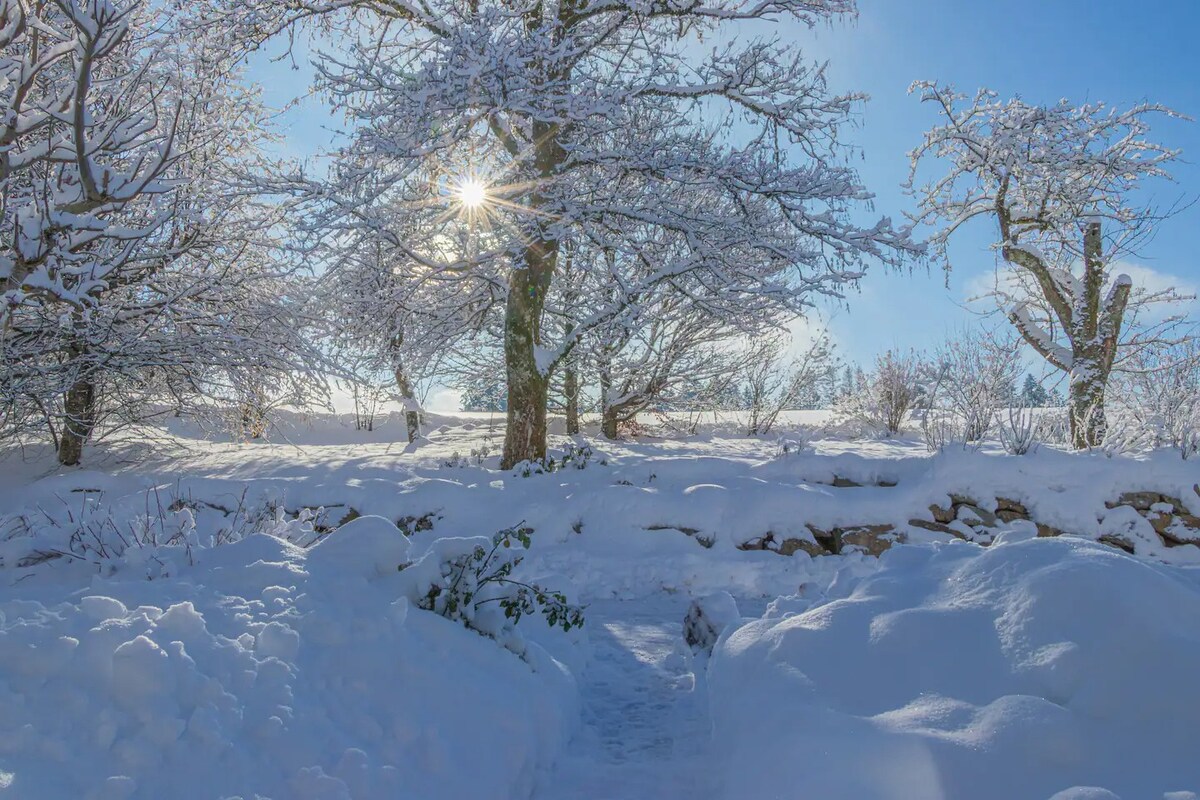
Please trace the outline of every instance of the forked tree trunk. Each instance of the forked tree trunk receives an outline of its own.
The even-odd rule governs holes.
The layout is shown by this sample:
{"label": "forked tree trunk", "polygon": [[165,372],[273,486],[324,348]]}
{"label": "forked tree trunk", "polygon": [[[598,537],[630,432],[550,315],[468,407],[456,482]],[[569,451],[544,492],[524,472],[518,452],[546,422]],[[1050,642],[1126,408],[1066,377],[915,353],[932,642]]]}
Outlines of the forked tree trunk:
{"label": "forked tree trunk", "polygon": [[74,466],[80,463],[82,455],[82,449],[94,429],[96,412],[95,405],[95,385],[90,379],[80,378],[68,389],[64,396],[65,423],[60,437],[57,455],[59,463],[65,466]]}
{"label": "forked tree trunk", "polygon": [[[1038,254],[1006,245],[1002,253],[1007,261],[1032,273],[1063,329],[1070,344],[1070,360],[1065,359],[1046,342],[1046,336],[1014,310],[1010,318],[1027,343],[1050,363],[1069,375],[1068,414],[1072,444],[1075,449],[1085,449],[1101,445],[1106,437],[1105,392],[1115,362],[1120,335],[1132,288],[1127,276],[1119,276],[1106,296],[1102,297],[1106,274],[1103,252],[1102,228],[1099,222],[1090,222],[1085,226],[1082,292],[1079,296],[1065,290]],[[1008,238],[1009,223],[1006,215],[1001,213],[1001,226],[1004,237]]]}

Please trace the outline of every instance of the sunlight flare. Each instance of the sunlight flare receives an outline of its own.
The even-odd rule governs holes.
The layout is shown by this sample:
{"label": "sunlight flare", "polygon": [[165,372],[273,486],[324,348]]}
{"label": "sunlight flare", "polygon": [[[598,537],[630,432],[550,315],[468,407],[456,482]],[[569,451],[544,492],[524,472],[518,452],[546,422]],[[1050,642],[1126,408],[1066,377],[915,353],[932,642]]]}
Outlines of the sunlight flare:
{"label": "sunlight flare", "polygon": [[486,186],[476,178],[468,178],[461,181],[456,192],[458,201],[467,209],[472,210],[478,209],[485,205],[489,200]]}

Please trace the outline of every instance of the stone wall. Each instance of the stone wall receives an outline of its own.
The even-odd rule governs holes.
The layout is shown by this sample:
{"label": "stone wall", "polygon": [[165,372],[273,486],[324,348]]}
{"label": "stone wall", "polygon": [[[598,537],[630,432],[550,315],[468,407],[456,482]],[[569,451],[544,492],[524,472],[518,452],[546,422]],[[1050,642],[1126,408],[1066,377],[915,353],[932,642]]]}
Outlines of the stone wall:
{"label": "stone wall", "polygon": [[[807,525],[813,540],[780,537],[771,532],[738,545],[742,550],[765,550],[789,556],[801,551],[813,556],[836,554],[854,550],[877,556],[894,546],[909,541],[911,528],[989,545],[995,534],[1012,522],[1023,521],[1035,524],[1039,536],[1050,537],[1072,533],[1039,521],[1026,505],[1018,499],[1001,496],[989,498],[950,494],[947,505],[930,504],[927,513],[909,519],[906,526],[890,523],[865,521],[861,524],[825,529]],[[1125,492],[1104,504],[1108,510],[1125,508],[1145,519],[1166,548],[1190,546],[1200,547],[1200,517],[1193,514],[1179,497],[1152,491]],[[1137,545],[1130,536],[1111,532],[1098,537],[1099,541],[1132,554]],[[832,485],[836,487],[858,486],[844,479],[837,479]],[[1200,484],[1192,488],[1200,498]]]}

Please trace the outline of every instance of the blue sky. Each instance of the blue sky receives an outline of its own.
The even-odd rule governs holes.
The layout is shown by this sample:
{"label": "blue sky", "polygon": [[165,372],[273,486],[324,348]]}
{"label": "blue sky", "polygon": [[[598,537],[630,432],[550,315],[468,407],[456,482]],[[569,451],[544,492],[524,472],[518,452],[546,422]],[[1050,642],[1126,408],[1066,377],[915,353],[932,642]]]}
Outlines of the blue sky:
{"label": "blue sky", "polygon": [[[867,186],[877,195],[878,211],[900,217],[909,204],[899,187],[907,176],[907,153],[935,121],[933,111],[905,93],[915,78],[950,82],[966,92],[984,86],[1034,102],[1101,100],[1123,106],[1146,100],[1161,103],[1193,117],[1200,116],[1200,57],[1195,40],[1200,33],[1200,4],[1190,0],[1163,0],[1142,6],[1116,0],[1007,0],[998,3],[969,0],[860,0],[860,18],[854,23],[817,31],[813,51],[830,61],[832,79],[839,88],[864,90],[873,97],[862,111],[862,127],[852,134],[864,150],[862,172]],[[985,281],[995,268],[995,257],[986,249],[993,231],[981,223],[954,243],[951,254],[955,269],[948,277],[940,270],[888,275],[876,271],[833,319],[830,326],[848,358],[865,360],[890,347],[928,347],[954,329],[974,320],[961,306],[973,282]],[[1200,206],[1193,206],[1165,223],[1156,238],[1141,252],[1138,263],[1192,290],[1200,286],[1200,261],[1195,240],[1200,227]],[[1165,120],[1155,129],[1158,140],[1183,150],[1185,162],[1176,169],[1177,184],[1159,184],[1154,195],[1163,200],[1200,196],[1200,124]]]}
{"label": "blue sky", "polygon": [[[866,184],[877,196],[877,211],[899,220],[912,203],[899,189],[908,174],[907,153],[936,121],[932,111],[906,92],[916,78],[951,82],[964,91],[987,85],[1005,95],[1019,94],[1031,102],[1100,100],[1122,106],[1145,100],[1161,103],[1192,117],[1200,117],[1200,5],[1196,0],[1157,0],[1144,6],[1116,0],[861,0],[859,19],[809,31],[802,26],[783,26],[779,34],[794,37],[816,58],[830,61],[830,74],[836,90],[862,90],[871,95],[849,137],[863,149],[860,167]],[[926,348],[974,319],[962,302],[995,268],[995,258],[987,248],[992,231],[982,223],[958,238],[950,252],[956,269],[948,276],[938,269],[889,274],[877,269],[827,320],[845,358],[864,363],[888,348]],[[1200,288],[1200,257],[1196,241],[1200,228],[1199,203],[1167,221],[1136,262],[1188,291]],[[1177,184],[1158,184],[1154,197],[1162,201],[1200,197],[1200,123],[1164,120],[1154,133],[1159,141],[1184,150],[1184,162],[1176,169]],[[286,150],[295,155],[310,153],[330,140],[323,127],[336,123],[320,104],[311,100],[285,116]],[[263,82],[268,102],[279,106],[306,90],[310,71],[256,63],[250,75]]]}

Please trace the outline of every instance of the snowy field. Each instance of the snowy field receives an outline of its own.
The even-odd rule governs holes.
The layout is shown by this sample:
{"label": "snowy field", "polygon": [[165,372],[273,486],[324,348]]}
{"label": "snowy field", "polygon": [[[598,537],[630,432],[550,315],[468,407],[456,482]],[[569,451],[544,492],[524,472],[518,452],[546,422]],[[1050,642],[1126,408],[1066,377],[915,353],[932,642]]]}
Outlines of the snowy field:
{"label": "snowy field", "polygon": [[[10,452],[0,466],[0,798],[222,798],[588,800],[1008,800],[1187,800],[1199,792],[1200,548],[1190,542],[1200,510],[1200,468],[1167,452],[1139,458],[1041,451],[1022,457],[954,449],[932,457],[916,440],[854,442],[789,435],[749,438],[706,423],[699,434],[618,442],[550,437],[564,468],[548,473],[498,470],[502,419],[466,414],[433,418],[427,439],[409,446],[397,421],[365,433],[330,418],[288,421],[266,444],[208,441],[183,425],[158,433],[152,446],[100,446],[80,470],[59,470],[50,454]],[[513,627],[490,605],[472,620],[495,639],[419,607],[441,563],[502,529],[530,527],[530,546],[512,578],[561,592],[584,609],[586,624],[563,632],[531,613]],[[715,641],[685,644],[682,623],[695,599]],[[821,421],[801,413],[786,425]]]}

